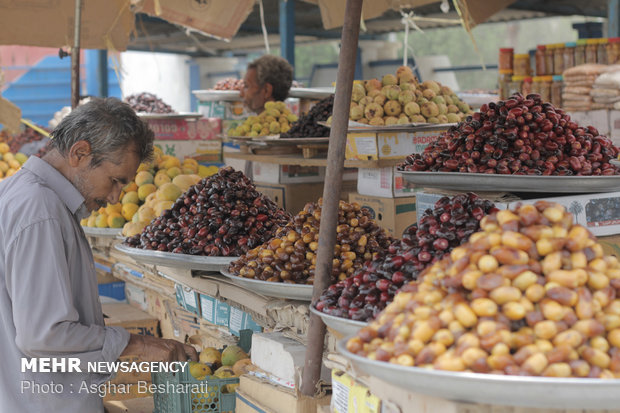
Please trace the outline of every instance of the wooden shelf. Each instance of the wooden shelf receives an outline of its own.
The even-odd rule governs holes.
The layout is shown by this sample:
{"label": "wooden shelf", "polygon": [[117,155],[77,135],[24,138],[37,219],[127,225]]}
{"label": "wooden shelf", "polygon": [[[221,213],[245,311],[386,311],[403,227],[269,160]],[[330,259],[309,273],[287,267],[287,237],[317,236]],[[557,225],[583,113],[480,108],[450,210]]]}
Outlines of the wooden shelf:
{"label": "wooden shelf", "polygon": [[[285,165],[314,166],[327,166],[327,158],[305,158],[300,154],[276,155],[260,155],[235,152],[223,152],[224,158],[237,159],[252,161]],[[344,167],[349,168],[380,168],[394,166],[404,161],[405,157],[396,159],[387,159],[363,161],[361,160],[345,160]]]}

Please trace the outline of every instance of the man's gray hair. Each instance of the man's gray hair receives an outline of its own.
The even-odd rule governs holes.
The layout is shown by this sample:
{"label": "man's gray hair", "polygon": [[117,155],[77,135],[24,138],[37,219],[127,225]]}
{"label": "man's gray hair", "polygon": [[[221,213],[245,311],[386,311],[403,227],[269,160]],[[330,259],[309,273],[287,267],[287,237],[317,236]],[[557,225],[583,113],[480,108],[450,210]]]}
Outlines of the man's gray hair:
{"label": "man's gray hair", "polygon": [[79,141],[87,141],[90,145],[93,158],[91,164],[92,168],[98,165],[105,159],[116,163],[118,160],[111,157],[119,151],[132,146],[138,155],[141,162],[152,159],[154,135],[145,122],[138,117],[133,109],[127,104],[115,98],[94,98],[89,102],[76,108],[60,122],[50,135],[52,147],[53,145],[64,157],[73,145]]}
{"label": "man's gray hair", "polygon": [[275,100],[279,101],[283,101],[287,98],[293,79],[293,67],[283,58],[272,55],[263,55],[248,65],[248,69],[256,69],[257,73],[257,80],[259,85],[262,86],[268,83],[272,85],[273,89],[272,95]]}

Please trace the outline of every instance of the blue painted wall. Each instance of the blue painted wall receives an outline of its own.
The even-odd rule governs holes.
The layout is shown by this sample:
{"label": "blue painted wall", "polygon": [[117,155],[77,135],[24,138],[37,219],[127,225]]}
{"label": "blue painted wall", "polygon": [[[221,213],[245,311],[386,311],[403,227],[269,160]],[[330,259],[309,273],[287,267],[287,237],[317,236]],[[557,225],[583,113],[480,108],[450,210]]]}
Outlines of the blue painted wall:
{"label": "blue painted wall", "polygon": [[[61,59],[56,56],[47,56],[29,69],[25,74],[9,85],[7,89],[2,92],[2,96],[17,105],[22,111],[22,117],[31,120],[37,124],[47,126],[55,112],[66,106],[70,106],[71,83],[70,58]],[[121,97],[119,82],[114,71],[108,64],[109,96]],[[89,79],[84,79],[83,83],[89,84]],[[84,95],[86,91],[82,90],[81,94]]]}

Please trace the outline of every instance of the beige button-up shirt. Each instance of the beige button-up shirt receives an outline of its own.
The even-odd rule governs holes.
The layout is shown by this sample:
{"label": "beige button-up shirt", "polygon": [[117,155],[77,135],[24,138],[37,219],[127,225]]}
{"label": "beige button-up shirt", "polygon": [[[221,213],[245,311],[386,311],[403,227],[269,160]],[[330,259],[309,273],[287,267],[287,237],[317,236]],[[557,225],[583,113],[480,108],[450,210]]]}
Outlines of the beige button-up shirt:
{"label": "beige button-up shirt", "polygon": [[[87,362],[115,361],[129,342],[129,334],[125,329],[117,327],[105,327],[99,297],[92,253],[78,220],[88,215],[82,195],[64,176],[42,159],[31,157],[16,174],[0,183],[0,412],[73,412],[77,413],[102,412],[103,406],[99,393],[83,390],[108,379],[107,375],[87,372]],[[39,358],[43,357],[79,358],[82,372],[22,372],[22,359]]]}

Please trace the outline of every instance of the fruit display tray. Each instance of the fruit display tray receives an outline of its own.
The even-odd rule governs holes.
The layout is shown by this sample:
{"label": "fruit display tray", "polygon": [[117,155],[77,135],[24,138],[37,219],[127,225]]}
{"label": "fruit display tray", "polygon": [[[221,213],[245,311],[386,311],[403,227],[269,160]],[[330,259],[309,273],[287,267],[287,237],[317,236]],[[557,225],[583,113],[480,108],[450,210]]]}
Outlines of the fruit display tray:
{"label": "fruit display tray", "polygon": [[249,290],[262,295],[270,297],[281,298],[303,301],[312,301],[313,285],[306,285],[274,282],[251,279],[237,276],[223,269],[219,272],[234,283]]}
{"label": "fruit display tray", "polygon": [[464,191],[491,191],[514,192],[540,192],[563,193],[589,193],[612,192],[620,190],[620,175],[606,176],[540,176],[473,173],[446,172],[408,171],[400,171],[405,181],[424,187]]}
{"label": "fruit display tray", "polygon": [[208,90],[197,90],[191,91],[196,97],[199,101],[240,101],[241,99],[239,91],[235,90],[217,90],[212,89]]}
{"label": "fruit display tray", "polygon": [[91,236],[109,238],[117,238],[122,233],[122,228],[102,228],[90,227],[82,226],[83,231],[87,236]]}
{"label": "fruit display tray", "polygon": [[366,322],[356,321],[326,314],[316,309],[311,304],[310,311],[315,314],[319,316],[326,325],[327,326],[344,336],[350,336],[355,334],[362,328],[369,324]]}
{"label": "fruit display tray", "polygon": [[515,376],[445,371],[396,365],[391,363],[376,361],[354,354],[346,350],[347,338],[337,342],[337,350],[364,372],[401,388],[414,392],[459,402],[480,403],[498,405],[562,409],[616,409],[620,403],[620,379],[558,378]]}
{"label": "fruit display tray", "polygon": [[294,98],[318,99],[322,99],[326,98],[335,93],[335,87],[304,88],[296,88],[292,87],[294,88],[290,88],[288,96]]}
{"label": "fruit display tray", "polygon": [[246,139],[242,141],[236,137],[230,139],[236,140],[238,139],[241,143],[252,146],[273,146],[300,145],[323,144],[329,144],[329,137],[301,138],[276,138],[266,137],[258,138]]}
{"label": "fruit display tray", "polygon": [[204,117],[201,113],[195,112],[170,113],[163,113],[165,114],[157,113],[151,113],[139,112],[138,115],[141,119],[150,120],[163,120],[186,119],[196,119]]}
{"label": "fruit display tray", "polygon": [[207,271],[213,271],[217,272],[226,267],[233,261],[237,260],[240,257],[223,257],[201,256],[149,250],[135,248],[122,244],[116,244],[115,248],[131,257],[137,261],[143,262],[149,264],[161,265],[183,269]]}

